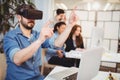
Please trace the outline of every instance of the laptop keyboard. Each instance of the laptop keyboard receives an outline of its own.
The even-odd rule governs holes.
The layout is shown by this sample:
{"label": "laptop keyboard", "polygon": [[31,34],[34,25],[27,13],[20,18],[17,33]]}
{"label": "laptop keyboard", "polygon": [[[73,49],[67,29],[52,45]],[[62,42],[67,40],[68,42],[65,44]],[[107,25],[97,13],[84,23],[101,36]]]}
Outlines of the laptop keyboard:
{"label": "laptop keyboard", "polygon": [[57,72],[53,74],[52,74],[48,76],[52,78],[52,80],[76,80],[77,78],[78,68],[72,67],[71,68],[63,70],[64,71]]}
{"label": "laptop keyboard", "polygon": [[79,73],[75,73],[73,74],[68,76],[62,79],[65,80],[77,80],[77,74]]}

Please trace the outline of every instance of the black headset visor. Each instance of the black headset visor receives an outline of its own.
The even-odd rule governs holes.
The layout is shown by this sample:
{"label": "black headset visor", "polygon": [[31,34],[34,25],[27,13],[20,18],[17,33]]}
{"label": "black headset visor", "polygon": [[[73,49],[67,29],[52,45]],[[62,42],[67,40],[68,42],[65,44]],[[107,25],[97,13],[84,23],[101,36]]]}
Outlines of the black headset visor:
{"label": "black headset visor", "polygon": [[33,9],[27,9],[23,10],[20,14],[22,16],[28,19],[42,19],[43,13],[42,11]]}

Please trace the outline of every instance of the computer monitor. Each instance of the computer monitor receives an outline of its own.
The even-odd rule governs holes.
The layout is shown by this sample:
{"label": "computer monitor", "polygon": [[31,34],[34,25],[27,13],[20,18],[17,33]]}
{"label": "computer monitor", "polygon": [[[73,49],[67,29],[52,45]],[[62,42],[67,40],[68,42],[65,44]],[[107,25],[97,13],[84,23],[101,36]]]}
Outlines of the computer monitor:
{"label": "computer monitor", "polygon": [[92,29],[91,37],[90,46],[90,48],[98,47],[99,46],[103,46],[103,44],[104,32],[103,28],[95,27]]}

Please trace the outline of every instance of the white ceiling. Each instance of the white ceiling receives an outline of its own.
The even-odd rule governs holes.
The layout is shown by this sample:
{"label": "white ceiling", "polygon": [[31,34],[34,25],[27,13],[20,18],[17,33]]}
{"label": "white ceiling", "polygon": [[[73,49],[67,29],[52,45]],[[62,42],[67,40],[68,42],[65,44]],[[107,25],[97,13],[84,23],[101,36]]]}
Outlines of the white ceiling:
{"label": "white ceiling", "polygon": [[[55,9],[59,8],[59,6],[58,5],[62,3],[63,4],[68,8],[66,9],[73,9],[74,6],[77,6],[78,9],[87,10],[88,10],[88,3],[90,7],[90,10],[96,10],[93,8],[96,8],[96,6],[93,5],[97,5],[94,3],[98,3],[97,7],[99,5],[99,9],[97,10],[104,10],[105,7],[108,2],[109,4],[109,6],[105,9],[108,10],[120,10],[120,0],[54,0],[55,2]],[[63,6],[62,8],[64,8]]]}

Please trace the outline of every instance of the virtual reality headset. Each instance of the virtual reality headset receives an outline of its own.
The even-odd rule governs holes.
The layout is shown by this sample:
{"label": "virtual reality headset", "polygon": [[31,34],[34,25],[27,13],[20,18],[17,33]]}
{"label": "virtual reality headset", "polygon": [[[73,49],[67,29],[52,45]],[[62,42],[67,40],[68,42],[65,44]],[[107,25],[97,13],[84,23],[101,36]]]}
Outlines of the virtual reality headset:
{"label": "virtual reality headset", "polygon": [[25,9],[21,10],[18,14],[28,19],[42,19],[43,13],[42,11],[33,9]]}

